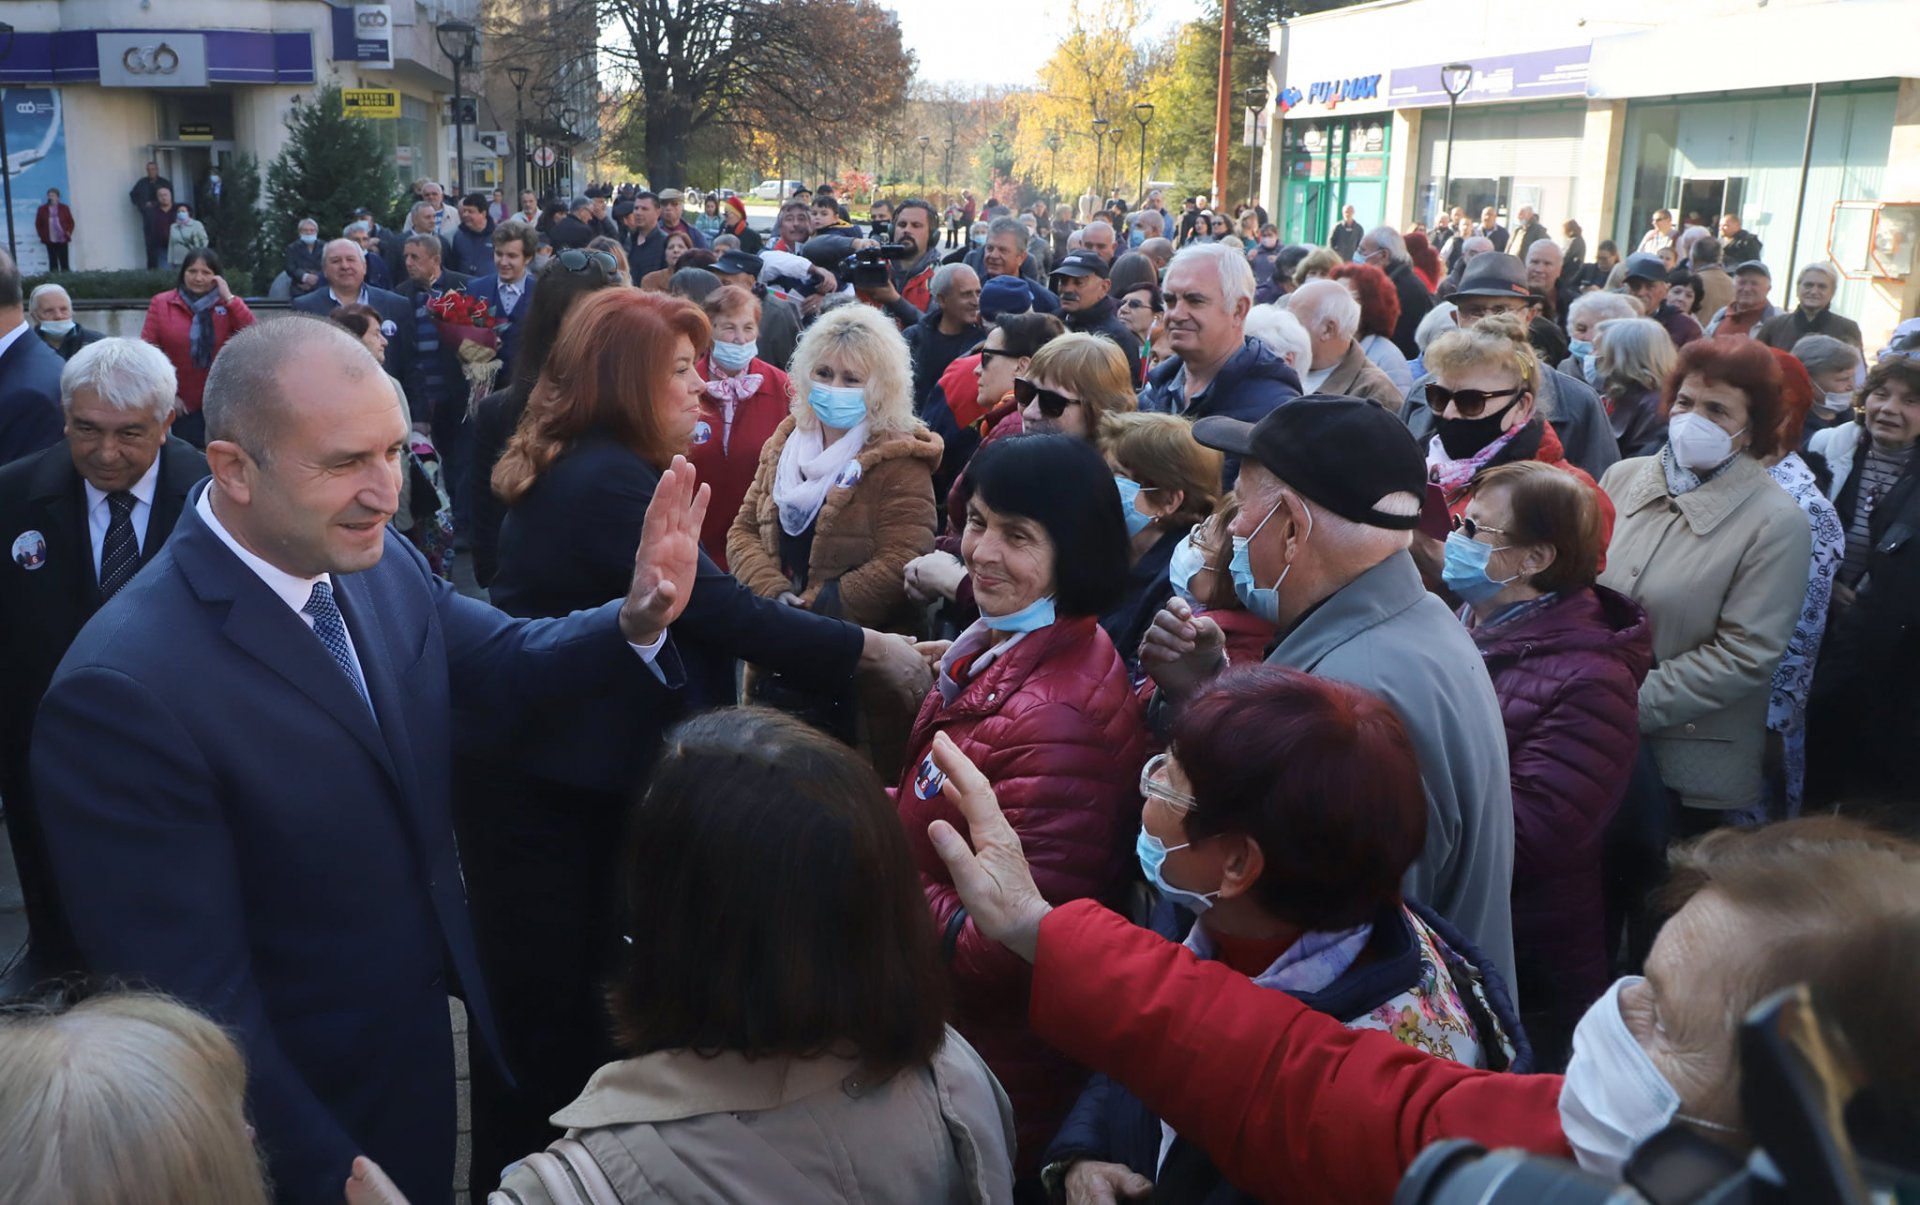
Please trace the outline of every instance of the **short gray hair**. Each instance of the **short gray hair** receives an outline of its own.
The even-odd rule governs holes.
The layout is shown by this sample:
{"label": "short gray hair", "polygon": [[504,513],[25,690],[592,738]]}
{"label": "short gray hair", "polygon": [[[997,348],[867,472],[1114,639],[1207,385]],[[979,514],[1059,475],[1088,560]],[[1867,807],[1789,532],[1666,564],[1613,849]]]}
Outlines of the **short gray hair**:
{"label": "short gray hair", "polygon": [[1223,307],[1231,312],[1243,298],[1250,302],[1257,287],[1251,265],[1240,245],[1220,243],[1193,243],[1177,252],[1169,265],[1169,273],[1184,262],[1207,261],[1213,266],[1221,286]]}
{"label": "short gray hair", "polygon": [[1352,339],[1357,333],[1362,313],[1360,303],[1342,281],[1314,280],[1298,287],[1288,299],[1288,307],[1308,331],[1331,319],[1340,334]]}
{"label": "short gray hair", "polygon": [[[1165,217],[1159,211],[1151,209],[1145,209],[1138,214],[1136,224],[1146,238],[1161,237],[1165,231]],[[1146,235],[1146,227],[1150,223],[1155,233]]]}
{"label": "short gray hair", "polygon": [[344,244],[350,247],[364,258],[367,250],[349,238],[342,237],[328,241],[322,248],[323,258],[331,253],[331,249],[337,245]]}
{"label": "short gray hair", "polygon": [[303,217],[296,225],[296,230],[310,226],[311,225],[317,233],[319,226],[317,219],[313,217]]}
{"label": "short gray hair", "polygon": [[104,338],[82,348],[64,367],[60,378],[61,406],[70,410],[76,392],[84,388],[116,410],[125,413],[144,413],[160,423],[176,408],[177,373],[169,358],[154,345],[135,338]]}
{"label": "short gray hair", "polygon": [[403,241],[403,247],[417,246],[437,260],[443,258],[444,246],[439,236],[433,233],[416,231],[409,234]]}
{"label": "short gray hair", "polygon": [[371,235],[372,231],[369,223],[363,220],[357,220],[346,225],[342,231],[342,235],[349,237],[357,232]]}
{"label": "short gray hair", "polygon": [[1579,295],[1569,306],[1567,317],[1569,328],[1577,321],[1584,320],[1595,323],[1612,319],[1629,319],[1642,317],[1642,311],[1637,302],[1627,295],[1600,291],[1596,291]]}
{"label": "short gray hair", "polygon": [[1450,300],[1441,299],[1436,301],[1433,307],[1417,326],[1413,338],[1419,351],[1423,356],[1431,342],[1442,334],[1458,328],[1454,316],[1458,306]]}
{"label": "short gray hair", "polygon": [[27,303],[28,313],[32,312],[41,297],[56,294],[65,299],[71,304],[71,297],[67,290],[61,285],[54,283],[45,283],[34,288],[29,296]]}
{"label": "short gray hair", "polygon": [[1863,362],[1861,354],[1850,344],[1828,335],[1810,334],[1799,339],[1791,349],[1791,354],[1801,362],[1810,376],[1841,370],[1853,370]]}
{"label": "short gray hair", "polygon": [[285,402],[282,373],[305,347],[319,345],[328,361],[344,370],[348,378],[356,381],[382,370],[365,345],[342,326],[319,316],[298,312],[284,318],[254,324],[227,340],[215,358],[205,384],[202,407],[208,439],[230,441],[240,446],[255,462],[266,466]]}
{"label": "short gray hair", "polygon": [[1374,242],[1376,247],[1386,252],[1391,263],[1409,263],[1409,256],[1403,236],[1394,227],[1380,224],[1367,232],[1366,237]]}
{"label": "short gray hair", "polygon": [[967,264],[957,263],[945,264],[936,270],[930,282],[929,289],[930,295],[937,298],[945,295],[954,285],[956,279],[961,272],[977,276]]}
{"label": "short gray hair", "polygon": [[1796,283],[1803,281],[1811,273],[1819,272],[1828,278],[1831,287],[1837,290],[1841,284],[1840,276],[1835,267],[1830,263],[1822,261],[1817,261],[1808,264],[1800,270],[1796,278]]}
{"label": "short gray hair", "polygon": [[1280,358],[1290,364],[1303,376],[1310,366],[1312,347],[1310,335],[1299,319],[1285,307],[1275,302],[1252,307],[1244,324],[1244,333],[1261,341]]}
{"label": "short gray hair", "polygon": [[1677,351],[1663,324],[1651,318],[1633,317],[1609,319],[1598,324],[1595,337],[1596,368],[1605,376],[1610,389],[1626,381],[1643,389],[1660,389],[1677,360]]}
{"label": "short gray hair", "polygon": [[424,210],[428,215],[437,217],[439,209],[427,201],[421,200],[414,203],[409,209],[410,218]]}
{"label": "short gray hair", "polygon": [[1024,254],[1032,234],[1022,222],[1015,217],[1003,215],[995,218],[988,225],[987,237],[989,241],[1002,235],[1013,235],[1016,240],[1016,247]]}

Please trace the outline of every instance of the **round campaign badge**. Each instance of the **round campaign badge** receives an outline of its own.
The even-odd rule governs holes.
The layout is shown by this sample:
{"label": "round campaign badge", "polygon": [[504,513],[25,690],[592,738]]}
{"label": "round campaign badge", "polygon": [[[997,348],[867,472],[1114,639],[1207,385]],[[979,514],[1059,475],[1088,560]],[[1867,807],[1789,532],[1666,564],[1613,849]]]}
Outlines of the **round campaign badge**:
{"label": "round campaign badge", "polygon": [[38,530],[28,530],[17,536],[12,545],[11,553],[14,561],[23,568],[30,571],[37,570],[45,565],[47,557],[47,546],[44,536]]}
{"label": "round campaign badge", "polygon": [[380,329],[384,338],[391,339],[397,334],[397,325],[392,319],[382,321]]}
{"label": "round campaign badge", "polygon": [[842,488],[852,488],[860,479],[862,475],[861,465],[855,460],[847,463],[835,478],[835,485]]}
{"label": "round campaign badge", "polygon": [[947,776],[936,767],[930,753],[923,761],[916,773],[913,784],[916,796],[922,800],[927,800],[939,794]]}
{"label": "round campaign badge", "polygon": [[696,446],[703,445],[710,441],[712,434],[711,425],[706,421],[702,420],[696,422],[692,435],[692,443]]}

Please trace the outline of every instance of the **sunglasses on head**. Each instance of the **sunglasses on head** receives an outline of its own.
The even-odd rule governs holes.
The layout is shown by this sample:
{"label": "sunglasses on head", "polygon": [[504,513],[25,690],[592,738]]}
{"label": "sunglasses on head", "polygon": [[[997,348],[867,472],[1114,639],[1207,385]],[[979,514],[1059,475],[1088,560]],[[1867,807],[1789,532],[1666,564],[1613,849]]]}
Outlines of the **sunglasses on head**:
{"label": "sunglasses on head", "polygon": [[1467,389],[1459,390],[1449,390],[1435,383],[1428,383],[1425,388],[1426,397],[1429,408],[1434,415],[1440,416],[1449,403],[1453,404],[1461,418],[1477,418],[1481,416],[1490,402],[1501,398],[1518,396],[1527,390],[1524,385],[1505,390],[1489,391]]}
{"label": "sunglasses on head", "polygon": [[1069,398],[1050,390],[1043,389],[1022,378],[1016,378],[1014,382],[1014,393],[1017,405],[1022,409],[1037,401],[1042,415],[1050,419],[1059,418],[1068,407],[1079,404],[1079,399]]}
{"label": "sunglasses on head", "polygon": [[555,262],[568,273],[586,274],[590,265],[596,267],[609,279],[614,278],[618,270],[617,260],[608,252],[595,250],[591,251],[575,248],[562,251],[555,258]]}

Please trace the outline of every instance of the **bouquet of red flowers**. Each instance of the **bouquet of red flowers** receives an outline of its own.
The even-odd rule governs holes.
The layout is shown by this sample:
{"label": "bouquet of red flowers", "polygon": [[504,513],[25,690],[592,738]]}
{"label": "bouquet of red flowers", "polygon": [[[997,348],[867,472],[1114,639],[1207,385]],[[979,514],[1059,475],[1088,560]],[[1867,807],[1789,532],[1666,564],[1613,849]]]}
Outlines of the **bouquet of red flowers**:
{"label": "bouquet of red flowers", "polygon": [[450,290],[429,300],[426,307],[438,330],[442,344],[453,343],[462,366],[462,374],[471,385],[470,398],[475,403],[490,390],[501,365],[497,357],[499,334],[510,324],[506,318],[494,313],[487,299],[455,290]]}

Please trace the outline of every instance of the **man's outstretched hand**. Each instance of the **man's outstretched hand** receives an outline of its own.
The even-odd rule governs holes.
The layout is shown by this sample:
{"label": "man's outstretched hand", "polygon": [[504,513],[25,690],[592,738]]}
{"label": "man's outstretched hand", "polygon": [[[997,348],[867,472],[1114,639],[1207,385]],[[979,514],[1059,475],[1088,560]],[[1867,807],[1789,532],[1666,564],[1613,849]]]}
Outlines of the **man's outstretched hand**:
{"label": "man's outstretched hand", "polygon": [[948,869],[961,900],[978,931],[1003,944],[1028,962],[1035,960],[1040,922],[1051,909],[1036,887],[1017,834],[1004,817],[989,782],[944,731],[936,735],[930,753],[937,769],[946,775],[942,793],[955,804],[967,824],[973,846],[942,819],[929,824],[929,838]]}
{"label": "man's outstretched hand", "polygon": [[623,636],[634,645],[649,645],[680,615],[689,599],[699,560],[699,538],[710,495],[710,487],[698,483],[694,469],[684,457],[676,456],[667,471],[663,473],[647,509],[630,591],[621,608],[619,620]]}
{"label": "man's outstretched hand", "polygon": [[408,1200],[374,1161],[360,1155],[353,1162],[350,1177],[344,1186],[347,1205],[409,1205]]}

